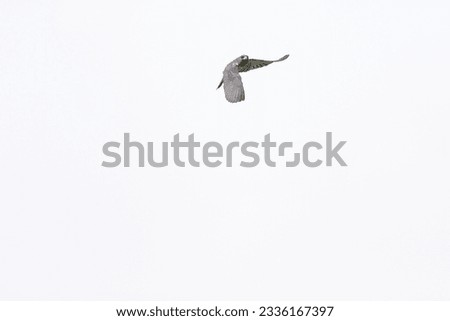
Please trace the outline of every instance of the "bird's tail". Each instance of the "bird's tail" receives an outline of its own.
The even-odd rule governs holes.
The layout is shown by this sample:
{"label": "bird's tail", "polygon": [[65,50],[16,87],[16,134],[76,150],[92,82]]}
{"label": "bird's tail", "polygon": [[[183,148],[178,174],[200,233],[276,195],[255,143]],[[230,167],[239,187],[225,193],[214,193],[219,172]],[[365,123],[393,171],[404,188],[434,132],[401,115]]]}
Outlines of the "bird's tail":
{"label": "bird's tail", "polygon": [[222,86],[223,82],[223,77],[222,79],[216,90],[220,88]]}

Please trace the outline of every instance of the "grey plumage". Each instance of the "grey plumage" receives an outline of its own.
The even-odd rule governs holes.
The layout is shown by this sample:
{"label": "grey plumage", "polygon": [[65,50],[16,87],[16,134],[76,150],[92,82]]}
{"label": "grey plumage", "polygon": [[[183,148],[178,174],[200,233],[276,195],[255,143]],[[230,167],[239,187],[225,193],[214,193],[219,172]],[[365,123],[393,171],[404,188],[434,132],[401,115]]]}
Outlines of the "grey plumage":
{"label": "grey plumage", "polygon": [[268,60],[250,59],[246,55],[242,55],[234,60],[226,66],[223,72],[223,77],[217,89],[218,89],[223,85],[226,99],[230,102],[233,103],[239,102],[245,100],[245,93],[241,77],[239,73],[248,71],[266,66],[274,62],[278,62],[287,59],[290,55],[286,55],[281,58],[277,60],[269,61]]}

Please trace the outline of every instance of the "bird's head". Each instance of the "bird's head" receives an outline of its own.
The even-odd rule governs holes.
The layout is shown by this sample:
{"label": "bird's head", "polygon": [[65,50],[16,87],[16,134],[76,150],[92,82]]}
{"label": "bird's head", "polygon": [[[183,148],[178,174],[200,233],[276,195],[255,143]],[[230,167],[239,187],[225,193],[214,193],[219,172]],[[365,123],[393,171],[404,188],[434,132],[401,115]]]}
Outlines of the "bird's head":
{"label": "bird's head", "polygon": [[236,66],[241,66],[245,65],[248,61],[248,59],[249,59],[247,55],[241,55],[241,56],[235,59],[234,64]]}
{"label": "bird's head", "polygon": [[231,64],[234,66],[241,66],[245,65],[249,61],[249,57],[246,55],[242,55],[233,60]]}
{"label": "bird's head", "polygon": [[243,61],[247,61],[249,59],[247,55],[244,55],[240,56],[241,63]]}

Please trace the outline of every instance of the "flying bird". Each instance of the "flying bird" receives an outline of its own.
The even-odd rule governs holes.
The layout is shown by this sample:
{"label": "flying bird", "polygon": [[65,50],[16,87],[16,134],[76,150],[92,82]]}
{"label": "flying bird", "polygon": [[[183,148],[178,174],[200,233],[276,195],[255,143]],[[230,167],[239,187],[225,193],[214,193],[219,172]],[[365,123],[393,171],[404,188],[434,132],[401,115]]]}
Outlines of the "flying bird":
{"label": "flying bird", "polygon": [[241,77],[239,73],[248,71],[266,66],[275,62],[286,60],[290,55],[286,55],[281,58],[277,60],[269,61],[270,60],[251,59],[246,55],[242,55],[231,62],[226,66],[223,72],[223,77],[217,89],[219,89],[223,83],[226,100],[232,103],[236,103],[245,100],[245,93]]}

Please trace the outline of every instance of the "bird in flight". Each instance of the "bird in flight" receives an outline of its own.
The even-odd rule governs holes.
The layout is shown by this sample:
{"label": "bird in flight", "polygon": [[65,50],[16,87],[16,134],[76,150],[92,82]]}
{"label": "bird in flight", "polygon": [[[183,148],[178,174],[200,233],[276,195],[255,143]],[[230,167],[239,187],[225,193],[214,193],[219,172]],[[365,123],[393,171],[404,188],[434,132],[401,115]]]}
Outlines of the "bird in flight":
{"label": "bird in flight", "polygon": [[226,100],[232,103],[236,103],[245,100],[245,93],[241,77],[239,73],[248,71],[266,66],[275,62],[286,60],[290,55],[286,55],[281,58],[277,60],[269,61],[267,60],[251,59],[246,55],[242,55],[231,62],[226,66],[223,72],[223,77],[217,89],[219,89],[223,83]]}

